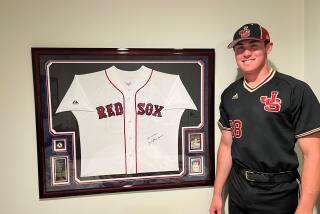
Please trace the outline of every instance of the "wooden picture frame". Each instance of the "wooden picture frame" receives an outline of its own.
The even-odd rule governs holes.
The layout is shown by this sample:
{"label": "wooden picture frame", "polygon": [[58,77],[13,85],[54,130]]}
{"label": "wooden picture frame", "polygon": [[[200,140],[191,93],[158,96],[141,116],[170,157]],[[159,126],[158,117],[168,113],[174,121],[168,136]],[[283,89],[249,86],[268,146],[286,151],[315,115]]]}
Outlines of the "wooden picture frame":
{"label": "wooden picture frame", "polygon": [[[76,195],[165,188],[172,188],[213,185],[214,177],[214,131],[213,126],[214,116],[214,49],[115,49],[93,48],[38,48],[32,48],[35,101],[36,111],[39,185],[39,198],[59,197]],[[190,148],[190,136],[201,132],[201,147]],[[190,163],[197,164],[190,167]],[[197,168],[200,162],[201,168]]]}

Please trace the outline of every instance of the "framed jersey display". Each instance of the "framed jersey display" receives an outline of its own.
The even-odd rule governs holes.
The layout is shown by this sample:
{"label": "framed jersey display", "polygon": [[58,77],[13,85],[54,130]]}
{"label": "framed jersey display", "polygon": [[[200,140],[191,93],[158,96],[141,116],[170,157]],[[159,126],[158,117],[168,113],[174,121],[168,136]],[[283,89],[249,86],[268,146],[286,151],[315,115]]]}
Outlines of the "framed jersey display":
{"label": "framed jersey display", "polygon": [[213,103],[214,89],[214,49],[128,49],[32,48],[37,134],[39,186],[39,197],[43,198],[125,191],[213,185],[214,175],[214,146],[213,123],[214,107]]}

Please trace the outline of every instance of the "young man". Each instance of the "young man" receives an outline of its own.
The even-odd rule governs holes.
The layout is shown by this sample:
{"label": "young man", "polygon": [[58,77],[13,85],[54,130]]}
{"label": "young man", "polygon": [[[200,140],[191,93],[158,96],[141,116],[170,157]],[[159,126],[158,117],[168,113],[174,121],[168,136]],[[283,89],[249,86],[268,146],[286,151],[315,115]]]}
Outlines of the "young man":
{"label": "young man", "polygon": [[[236,214],[311,214],[319,193],[320,183],[320,104],[313,92],[307,84],[294,78],[276,71],[269,66],[267,56],[271,51],[273,44],[266,29],[258,24],[252,23],[243,26],[235,32],[233,40],[228,47],[234,50],[236,62],[244,77],[234,82],[223,92],[221,97],[219,125],[222,131],[217,160],[217,169],[214,187],[214,192],[210,209],[211,214],[220,213],[223,205],[221,193],[228,176],[230,175],[229,186],[229,214]],[[298,161],[294,148],[297,141],[303,154],[303,170],[301,180],[297,171]]]}

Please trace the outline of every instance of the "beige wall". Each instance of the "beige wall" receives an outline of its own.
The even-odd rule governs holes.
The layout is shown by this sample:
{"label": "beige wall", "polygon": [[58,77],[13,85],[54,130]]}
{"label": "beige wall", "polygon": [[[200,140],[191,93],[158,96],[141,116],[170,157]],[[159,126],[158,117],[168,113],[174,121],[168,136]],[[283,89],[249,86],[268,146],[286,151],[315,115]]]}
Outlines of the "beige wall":
{"label": "beige wall", "polygon": [[[305,63],[304,76],[304,80],[310,85],[320,101],[320,86],[319,82],[320,78],[320,62],[319,58],[320,42],[320,16],[319,11],[320,5],[320,1],[316,0],[305,0],[305,7],[304,11],[305,17],[305,40],[304,38],[305,44],[305,50],[304,59]],[[317,210],[320,214],[320,197],[317,204]]]}
{"label": "beige wall", "polygon": [[319,58],[320,42],[320,16],[319,12],[320,6],[320,2],[317,0],[309,0],[305,2],[305,75],[305,81],[309,83],[318,97],[320,99],[320,86],[319,82],[320,78],[320,62]]}
{"label": "beige wall", "polygon": [[[307,78],[318,90],[315,80],[319,75],[312,70],[318,67],[313,53],[308,60],[304,60],[304,0],[242,0],[241,2],[234,0],[140,0],[77,0],[31,0],[27,1],[9,0],[0,0],[0,67],[1,77],[0,81],[1,111],[0,115],[1,145],[0,166],[1,172],[0,181],[1,185],[0,212],[6,214],[39,213],[52,214],[60,213],[77,214],[88,213],[97,214],[101,213],[160,214],[198,213],[203,214],[208,213],[212,191],[211,187],[177,189],[83,196],[45,200],[39,200],[38,195],[37,162],[34,99],[30,47],[93,47],[116,48],[120,47],[133,48],[216,48],[215,117],[218,118],[219,97],[223,89],[237,77],[232,51],[225,49],[234,31],[240,25],[247,22],[259,22],[270,30],[272,39],[275,43],[273,52],[270,56],[271,63],[280,71],[299,78]],[[310,15],[305,32],[309,32],[312,24],[317,24]],[[314,0],[306,8],[311,10],[320,3]],[[308,42],[305,50],[315,51]],[[216,127],[216,146],[219,139],[219,131]],[[311,36],[313,41],[319,39],[319,30],[317,36]],[[319,17],[314,9],[314,16]]]}

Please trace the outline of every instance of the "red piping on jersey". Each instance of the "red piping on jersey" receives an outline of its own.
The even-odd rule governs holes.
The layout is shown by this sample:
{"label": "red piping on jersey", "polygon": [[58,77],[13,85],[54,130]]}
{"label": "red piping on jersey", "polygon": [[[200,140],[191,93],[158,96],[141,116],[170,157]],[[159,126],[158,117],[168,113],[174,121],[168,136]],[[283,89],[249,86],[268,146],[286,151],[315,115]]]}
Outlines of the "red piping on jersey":
{"label": "red piping on jersey", "polygon": [[[122,94],[123,101],[124,117],[124,138],[125,156],[125,174],[129,174],[127,172],[127,159],[126,142],[126,128],[125,123],[126,125],[125,117],[126,119],[125,108],[125,100],[124,95],[120,89],[112,82],[107,73],[107,69],[105,69],[105,74],[110,83]],[[154,70],[152,70],[147,80],[135,93],[135,147],[136,171],[136,175],[138,172],[138,164],[137,147],[137,115],[136,102],[136,98],[138,91],[142,89],[149,81],[150,80]]]}
{"label": "red piping on jersey", "polygon": [[135,147],[136,163],[136,173],[138,173],[138,161],[137,146],[137,125],[138,127],[137,120],[137,113],[136,104],[137,106],[136,100],[137,94],[142,88],[146,86],[146,85],[149,81],[150,80],[154,70],[152,70],[149,77],[145,83],[135,92]]}
{"label": "red piping on jersey", "polygon": [[122,94],[123,104],[123,115],[124,131],[124,142],[125,158],[125,174],[127,174],[127,159],[126,142],[126,136],[125,117],[126,119],[125,114],[126,116],[125,109],[125,102],[124,95],[120,89],[111,81],[107,73],[107,69],[105,69],[105,74],[110,83]]}

